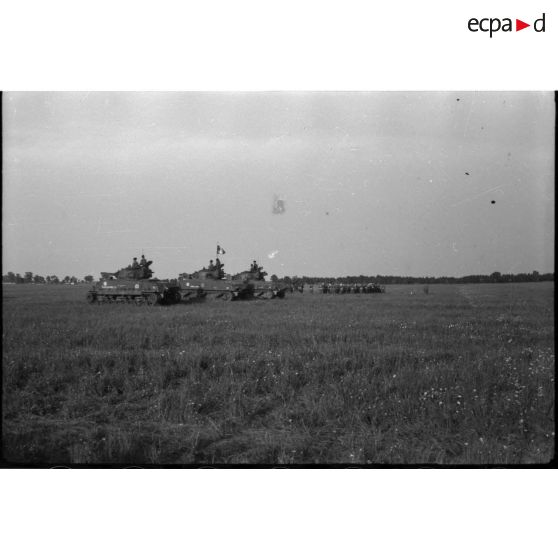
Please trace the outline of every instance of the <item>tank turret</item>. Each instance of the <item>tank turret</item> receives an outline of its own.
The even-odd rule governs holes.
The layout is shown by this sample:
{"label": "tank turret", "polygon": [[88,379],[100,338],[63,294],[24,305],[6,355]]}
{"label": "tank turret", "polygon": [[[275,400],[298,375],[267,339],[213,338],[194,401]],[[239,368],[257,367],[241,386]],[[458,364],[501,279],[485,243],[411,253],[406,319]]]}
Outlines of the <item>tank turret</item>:
{"label": "tank turret", "polygon": [[268,282],[265,279],[268,273],[263,270],[263,267],[258,265],[256,261],[254,261],[249,270],[243,271],[233,276],[233,280],[243,281],[244,283],[253,287],[253,296],[260,298],[284,298],[286,292],[288,287],[286,285],[273,281]]}

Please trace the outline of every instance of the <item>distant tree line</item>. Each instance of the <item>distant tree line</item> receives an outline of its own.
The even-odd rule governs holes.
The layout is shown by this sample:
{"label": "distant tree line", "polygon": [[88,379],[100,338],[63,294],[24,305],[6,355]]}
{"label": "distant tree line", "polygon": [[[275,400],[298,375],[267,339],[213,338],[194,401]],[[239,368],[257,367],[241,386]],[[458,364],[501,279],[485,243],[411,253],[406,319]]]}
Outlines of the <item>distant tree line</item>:
{"label": "distant tree line", "polygon": [[36,275],[31,272],[26,272],[22,275],[18,273],[9,272],[2,276],[2,283],[29,284],[67,284],[90,283],[94,281],[94,277],[91,275],[87,275],[82,280],[74,276],[65,276],[64,278],[60,278],[56,275],[48,275],[46,276]]}
{"label": "distant tree line", "polygon": [[483,275],[479,274],[460,277],[450,277],[446,276],[438,277],[422,277],[382,275],[368,275],[333,277],[328,277],[286,276],[281,279],[275,275],[270,278],[273,280],[281,281],[295,285],[300,284],[345,283],[353,284],[357,283],[364,284],[372,283],[387,284],[449,284],[472,283],[498,283],[521,282],[554,281],[554,273],[548,273],[542,274],[537,271],[531,273],[503,274],[496,271],[489,275]]}
{"label": "distant tree line", "polygon": [[[554,281],[554,273],[540,274],[537,270],[530,273],[504,274],[496,271],[489,275],[469,275],[462,277],[426,277],[370,275],[331,277],[286,276],[280,279],[276,274],[271,276],[271,281],[281,281],[292,285],[330,283],[366,284],[370,283],[389,284],[448,284],[471,283],[498,283],[521,282]],[[56,275],[49,275],[45,276],[35,275],[31,272],[25,272],[23,276],[18,273],[9,272],[2,276],[2,283],[31,284],[66,284],[91,283],[95,278],[91,275],[86,275],[83,279],[79,279],[74,276],[67,276],[60,278]]]}

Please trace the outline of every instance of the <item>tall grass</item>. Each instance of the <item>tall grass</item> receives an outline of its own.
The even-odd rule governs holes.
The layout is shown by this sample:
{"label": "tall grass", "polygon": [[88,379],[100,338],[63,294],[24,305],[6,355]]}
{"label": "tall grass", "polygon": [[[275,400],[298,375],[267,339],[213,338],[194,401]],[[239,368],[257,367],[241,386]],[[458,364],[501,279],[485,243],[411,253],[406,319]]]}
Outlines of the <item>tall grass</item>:
{"label": "tall grass", "polygon": [[3,452],[11,462],[40,463],[230,464],[241,463],[305,464],[311,463],[389,464],[404,463],[479,464],[545,463],[554,454],[554,377],[553,284],[542,284],[434,286],[428,295],[409,296],[409,287],[393,287],[384,295],[348,295],[296,294],[283,300],[224,303],[220,301],[164,307],[139,307],[127,305],[88,305],[79,286],[12,286],[4,289],[3,400]]}

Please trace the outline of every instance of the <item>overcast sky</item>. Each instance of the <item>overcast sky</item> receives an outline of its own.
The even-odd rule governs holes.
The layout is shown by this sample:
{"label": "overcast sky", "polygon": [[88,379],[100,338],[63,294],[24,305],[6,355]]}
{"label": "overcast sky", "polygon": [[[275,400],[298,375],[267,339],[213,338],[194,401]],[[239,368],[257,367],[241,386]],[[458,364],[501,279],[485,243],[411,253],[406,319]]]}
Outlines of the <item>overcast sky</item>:
{"label": "overcast sky", "polygon": [[[144,251],[158,277],[175,277],[181,272],[198,270],[214,257],[217,242],[228,252],[222,258],[227,273],[242,271],[256,258],[270,274],[334,276],[368,274],[459,276],[476,273],[548,271],[554,270],[554,96],[551,92],[247,93],[125,93],[5,93],[3,97],[3,271],[82,276],[120,269]],[[277,200],[283,200],[284,212],[277,211]]]}

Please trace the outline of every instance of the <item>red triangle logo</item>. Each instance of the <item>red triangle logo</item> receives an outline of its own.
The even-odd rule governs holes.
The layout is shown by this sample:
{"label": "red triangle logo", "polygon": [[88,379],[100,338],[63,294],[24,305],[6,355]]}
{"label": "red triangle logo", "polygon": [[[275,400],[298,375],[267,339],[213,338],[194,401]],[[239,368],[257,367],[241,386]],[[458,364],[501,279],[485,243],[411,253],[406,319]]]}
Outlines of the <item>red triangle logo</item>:
{"label": "red triangle logo", "polygon": [[530,24],[528,24],[518,19],[516,19],[516,31],[519,31],[526,28],[530,26]]}

